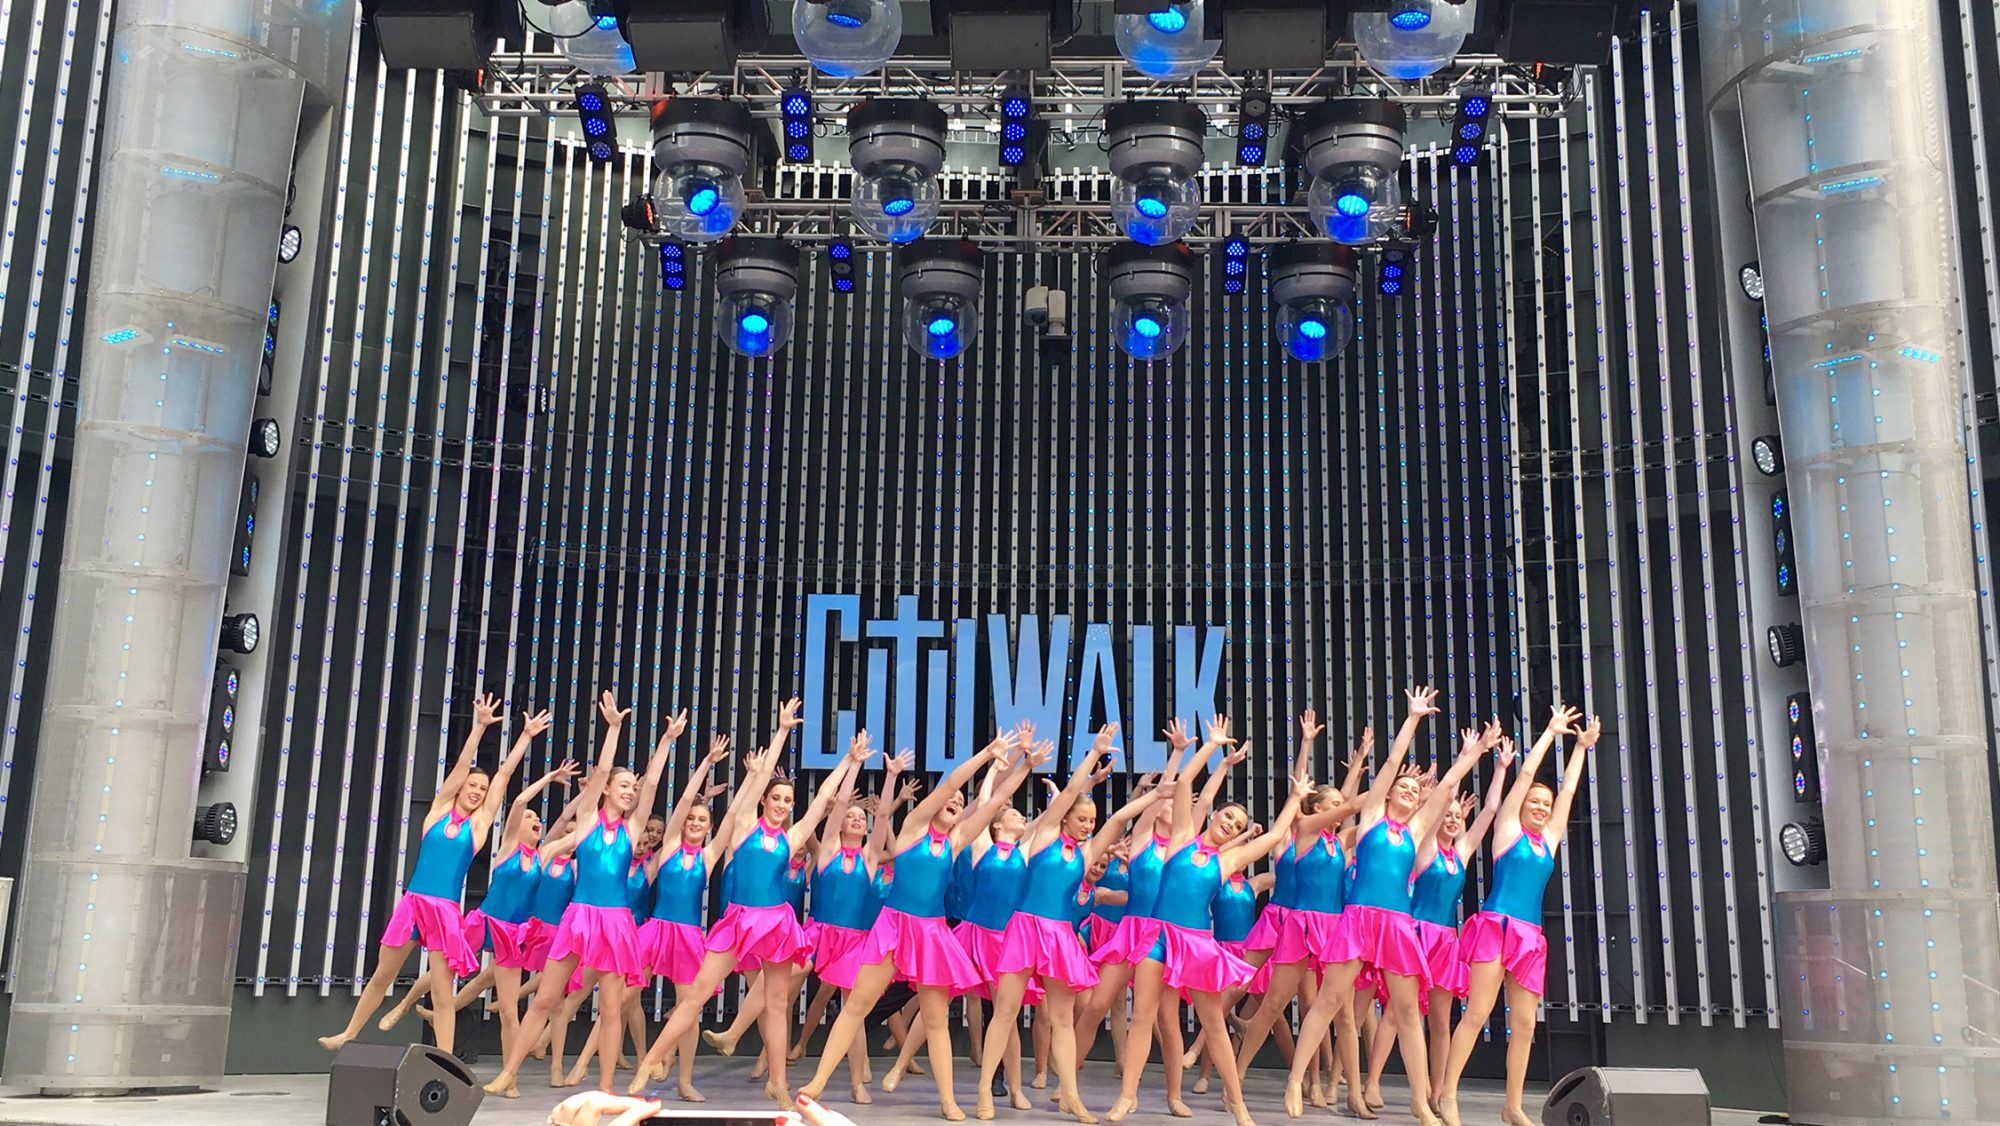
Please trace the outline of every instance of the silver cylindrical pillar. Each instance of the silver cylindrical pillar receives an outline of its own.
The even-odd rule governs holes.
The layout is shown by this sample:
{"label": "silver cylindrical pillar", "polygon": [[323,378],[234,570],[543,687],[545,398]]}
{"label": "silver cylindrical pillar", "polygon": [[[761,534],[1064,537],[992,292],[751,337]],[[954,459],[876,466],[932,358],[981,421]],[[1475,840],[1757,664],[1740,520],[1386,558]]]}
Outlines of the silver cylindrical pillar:
{"label": "silver cylindrical pillar", "polygon": [[1931,0],[1706,0],[1699,7],[1710,112],[1741,116],[1799,566],[1800,606],[1823,770],[1829,889],[1779,896],[1787,1082],[1793,1118],[1818,1123],[2000,1120],[2000,940],[1981,659],[1962,408],[1965,377],[1956,264],[1959,260],[1936,4]]}
{"label": "silver cylindrical pillar", "polygon": [[352,7],[238,0],[129,0],[118,7],[105,102],[67,523],[15,943],[16,984],[6,1046],[5,1077],[15,1085],[58,1091],[188,1087],[222,1076],[242,895],[243,865],[192,857],[191,843],[206,712],[276,252],[305,82],[341,65]]}

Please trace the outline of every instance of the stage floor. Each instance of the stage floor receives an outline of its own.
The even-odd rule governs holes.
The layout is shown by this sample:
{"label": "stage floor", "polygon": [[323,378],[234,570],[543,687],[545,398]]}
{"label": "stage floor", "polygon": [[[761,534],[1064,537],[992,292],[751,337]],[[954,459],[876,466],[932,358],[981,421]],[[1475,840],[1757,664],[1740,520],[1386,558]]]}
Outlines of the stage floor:
{"label": "stage floor", "polygon": [[[216,1092],[152,1097],[50,1099],[0,1090],[0,1123],[9,1126],[252,1126],[323,1126],[327,1080],[326,1074],[230,1076]],[[872,1126],[931,1126],[936,1123],[934,1089],[926,1076],[915,1076],[892,1096],[876,1092],[874,1105],[857,1109],[847,1102],[844,1084],[831,1090],[828,1105]],[[486,1099],[472,1120],[475,1126],[540,1126],[559,1096],[546,1087],[546,1069],[537,1072],[532,1065],[523,1075],[520,1100]],[[765,1110],[771,1107],[748,1078],[748,1060],[701,1059],[702,1088],[710,1100],[701,1109]],[[1261,1126],[1279,1126],[1287,1121],[1279,1102],[1282,1076],[1276,1071],[1253,1071],[1245,1095]],[[1497,1123],[1503,1098],[1497,1084],[1468,1084],[1461,1097],[1462,1120],[1469,1125]],[[1089,1067],[1083,1078],[1089,1105],[1100,1113],[1115,1099],[1115,1079],[1109,1066]],[[1142,1091],[1142,1112],[1127,1120],[1145,1126],[1165,1126],[1180,1121],[1167,1116],[1154,1071]],[[1220,1126],[1231,1121],[1221,1108],[1218,1087],[1205,1096],[1188,1095],[1199,1126]],[[998,1121],[1068,1122],[1054,1113],[1046,1092],[1033,1092],[1039,1111],[1002,1110]],[[1381,1113],[1384,1124],[1410,1124],[1404,1088],[1393,1079],[1384,1084],[1390,1105]],[[1756,1113],[1718,1110],[1712,1120],[1718,1126],[1749,1126],[1759,1119]],[[1355,1120],[1308,1107],[1305,1123]],[[1538,1118],[1542,1091],[1530,1088],[1529,1112]],[[971,1111],[970,1082],[959,1080],[962,1106]],[[669,1099],[668,1109],[696,1109]]]}

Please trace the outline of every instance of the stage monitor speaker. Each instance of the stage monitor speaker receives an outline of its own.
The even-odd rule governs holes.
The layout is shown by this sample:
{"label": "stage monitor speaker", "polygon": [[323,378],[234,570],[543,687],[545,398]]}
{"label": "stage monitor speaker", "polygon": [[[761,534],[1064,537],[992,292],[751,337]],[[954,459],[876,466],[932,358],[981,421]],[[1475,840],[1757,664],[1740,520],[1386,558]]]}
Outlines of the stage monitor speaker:
{"label": "stage monitor speaker", "polygon": [[343,1047],[333,1061],[329,1079],[326,1126],[463,1126],[470,1122],[485,1094],[470,1070],[450,1054],[428,1045],[383,1045],[352,1042]]}
{"label": "stage monitor speaker", "polygon": [[1691,1069],[1647,1069],[1586,1067],[1567,1074],[1552,1087],[1542,1113],[1543,1126],[1706,1126],[1711,1122],[1709,1094],[1699,1072]]}
{"label": "stage monitor speaker", "polygon": [[1620,0],[1515,0],[1503,14],[1498,53],[1507,61],[1524,64],[1543,63],[1554,65],[1603,65],[1609,61],[1611,41],[1626,5]]}
{"label": "stage monitor speaker", "polygon": [[392,68],[476,71],[483,68],[503,31],[492,15],[494,9],[482,0],[364,0],[363,7],[384,62]]}

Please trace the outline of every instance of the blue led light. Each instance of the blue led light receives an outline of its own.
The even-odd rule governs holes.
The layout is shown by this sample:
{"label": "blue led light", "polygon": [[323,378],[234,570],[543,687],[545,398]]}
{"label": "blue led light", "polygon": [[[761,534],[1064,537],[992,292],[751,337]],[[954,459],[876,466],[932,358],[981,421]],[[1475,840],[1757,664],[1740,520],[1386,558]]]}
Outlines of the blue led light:
{"label": "blue led light", "polygon": [[1336,198],[1335,207],[1339,214],[1350,217],[1358,217],[1366,215],[1370,205],[1366,197],[1356,192],[1350,191],[1342,193]]}
{"label": "blue led light", "polygon": [[1244,293],[1245,283],[1239,278],[1226,278],[1223,284],[1224,293],[1232,295]]}
{"label": "blue led light", "polygon": [[803,143],[793,143],[787,147],[787,159],[795,163],[807,161],[810,157],[810,149]]}
{"label": "blue led light", "polygon": [[1141,215],[1151,219],[1160,219],[1166,217],[1169,211],[1169,203],[1157,194],[1149,193],[1139,195],[1135,203],[1135,210]]}
{"label": "blue led light", "polygon": [[1134,333],[1140,337],[1150,340],[1158,337],[1164,332],[1164,327],[1159,320],[1149,314],[1142,314],[1134,318],[1132,328]]}
{"label": "blue led light", "polygon": [[1381,277],[1392,279],[1402,278],[1404,271],[1404,266],[1398,262],[1384,262],[1381,267]]}
{"label": "blue led light", "polygon": [[1175,34],[1185,29],[1187,25],[1187,15],[1177,6],[1171,6],[1164,10],[1147,14],[1147,21],[1154,29],[1166,34]]}
{"label": "blue led light", "polygon": [[705,216],[714,211],[721,201],[720,192],[713,185],[703,184],[690,191],[686,198],[686,208],[689,213],[696,216]]}
{"label": "blue led light", "polygon": [[906,196],[898,196],[885,200],[882,206],[884,214],[890,216],[900,216],[910,213],[915,207],[915,200]]}
{"label": "blue led light", "polygon": [[1385,295],[1392,296],[1399,295],[1403,287],[1402,280],[1384,277],[1380,282],[1380,292]]}
{"label": "blue led light", "polygon": [[139,330],[132,328],[125,328],[106,334],[102,338],[105,343],[114,345],[128,342],[141,336]]}
{"label": "blue led light", "polygon": [[1477,161],[1480,151],[1478,147],[1471,145],[1460,145],[1453,149],[1453,160],[1460,165],[1469,165]]}
{"label": "blue led light", "polygon": [[603,137],[609,133],[611,126],[607,120],[593,117],[584,119],[583,126],[586,135],[593,138]]}
{"label": "blue led light", "polygon": [[579,110],[586,113],[601,113],[605,107],[604,95],[594,90],[580,91],[577,96],[576,103]]}
{"label": "blue led light", "polygon": [[865,21],[859,14],[842,10],[830,10],[827,16],[827,22],[845,28],[857,28],[863,26]]}
{"label": "blue led light", "polygon": [[1486,116],[1490,109],[1490,103],[1485,96],[1474,95],[1465,99],[1461,107],[1463,115],[1468,118],[1480,119]]}
{"label": "blue led light", "polygon": [[761,312],[753,311],[744,312],[739,318],[739,329],[746,333],[757,334],[762,334],[768,331],[770,326],[769,318]]}
{"label": "blue led light", "polygon": [[602,15],[596,18],[596,27],[602,30],[615,30],[618,26],[618,18],[614,15]]}
{"label": "blue led light", "polygon": [[609,142],[600,140],[591,143],[588,150],[592,159],[601,162],[609,161],[613,154],[613,148]]}
{"label": "blue led light", "polygon": [[1777,580],[1780,590],[1787,590],[1791,585],[1791,574],[1789,566],[1781,565],[1778,570]]}
{"label": "blue led light", "polygon": [[1245,121],[1240,128],[1240,138],[1247,141],[1257,141],[1263,139],[1266,132],[1265,127],[1260,121]]}
{"label": "blue led light", "polygon": [[926,323],[926,333],[935,338],[948,336],[955,332],[957,325],[954,317],[940,313],[932,316]]}
{"label": "blue led light", "polygon": [[661,255],[664,260],[678,260],[682,258],[685,249],[679,244],[670,242],[661,245]]}
{"label": "blue led light", "polygon": [[238,673],[233,670],[226,675],[225,686],[226,691],[231,695],[237,694],[239,690],[240,682]]}
{"label": "blue led light", "polygon": [[812,104],[810,96],[802,91],[793,91],[784,95],[782,102],[782,112],[786,117],[801,118],[809,116],[812,111]]}
{"label": "blue led light", "polygon": [[1238,157],[1240,164],[1252,166],[1261,165],[1264,160],[1264,149],[1262,145],[1252,143],[1240,145]]}
{"label": "blue led light", "polygon": [[1859,190],[1882,182],[1880,177],[1871,175],[1832,182],[1821,185],[1820,189],[1823,194],[1835,194]]}
{"label": "blue led light", "polygon": [[1007,121],[1003,126],[1001,132],[1003,140],[1012,142],[1024,140],[1028,131],[1025,123],[1018,121]]}
{"label": "blue led light", "polygon": [[1394,14],[1390,19],[1391,25],[1399,30],[1409,31],[1420,30],[1428,26],[1431,21],[1431,13],[1425,8],[1411,8]]}
{"label": "blue led light", "polygon": [[1476,141],[1482,138],[1484,131],[1484,126],[1476,122],[1468,122],[1460,126],[1458,133],[1459,139],[1467,141]]}
{"label": "blue led light", "polygon": [[1030,109],[1030,105],[1027,99],[1019,96],[1010,96],[1004,100],[1002,108],[1003,117],[1016,119],[1026,117]]}
{"label": "blue led light", "polygon": [[793,140],[802,139],[810,135],[812,125],[808,121],[797,119],[792,119],[785,122],[785,129],[787,137]]}
{"label": "blue led light", "polygon": [[[1797,723],[1801,714],[1801,710],[1797,701],[1793,700],[1788,705],[1788,717],[1790,722]],[[1799,740],[1795,738],[1794,743],[1795,751],[1799,745]]]}
{"label": "blue led light", "polygon": [[1298,333],[1307,339],[1316,341],[1324,339],[1329,332],[1325,323],[1315,318],[1307,318],[1298,323]]}
{"label": "blue led light", "polygon": [[1773,517],[1783,517],[1786,513],[1786,501],[1783,493],[1774,496],[1772,504],[1773,512]]}
{"label": "blue led light", "polygon": [[838,261],[848,260],[852,254],[852,246],[845,242],[835,242],[829,245],[828,254],[831,259]]}
{"label": "blue led light", "polygon": [[838,293],[849,293],[853,291],[855,282],[851,276],[842,276],[833,279],[832,284],[834,291]]}
{"label": "blue led light", "polygon": [[1231,259],[1225,260],[1224,271],[1226,277],[1241,277],[1247,272],[1247,264],[1240,259]]}
{"label": "blue led light", "polygon": [[1001,163],[1005,165],[1019,165],[1025,161],[1025,150],[1019,145],[1003,145],[1000,154]]}
{"label": "blue led light", "polygon": [[683,289],[685,285],[685,278],[681,276],[670,276],[663,279],[664,284],[666,289],[677,291]]}

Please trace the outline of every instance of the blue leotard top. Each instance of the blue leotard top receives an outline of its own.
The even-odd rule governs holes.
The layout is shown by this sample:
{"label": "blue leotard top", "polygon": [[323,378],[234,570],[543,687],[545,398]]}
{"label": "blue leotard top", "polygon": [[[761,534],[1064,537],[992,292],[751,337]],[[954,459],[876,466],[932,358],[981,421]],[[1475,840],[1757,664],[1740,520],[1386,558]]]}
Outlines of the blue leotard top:
{"label": "blue leotard top", "polygon": [[1213,931],[1211,904],[1219,892],[1222,881],[1217,853],[1205,840],[1196,837],[1164,864],[1155,905],[1155,917],[1165,923],[1205,931]]}
{"label": "blue leotard top", "polygon": [[1269,901],[1271,905],[1289,909],[1297,907],[1296,892],[1297,841],[1295,836],[1278,854],[1272,865],[1274,880]]}
{"label": "blue leotard top", "polygon": [[790,861],[790,849],[787,832],[769,825],[761,816],[754,827],[736,847],[729,860],[730,890],[735,904],[757,908],[787,905],[790,901],[786,882]]}
{"label": "blue leotard top", "polygon": [[896,857],[894,863],[894,879],[884,900],[884,907],[920,918],[940,918],[944,916],[947,889],[954,868],[954,851],[949,835],[932,830]]}
{"label": "blue leotard top", "polygon": [[816,875],[812,892],[809,915],[812,919],[826,925],[855,930],[865,930],[872,925],[872,877],[859,849],[842,847]]}
{"label": "blue leotard top", "polygon": [[[536,849],[522,844],[513,854],[496,863],[490,873],[488,889],[479,909],[486,917],[509,923],[522,923],[529,917],[542,870]],[[530,863],[523,869],[521,862],[524,858]]]}
{"label": "blue leotard top", "polygon": [[811,881],[811,865],[808,857],[802,854],[787,866],[784,876],[784,899],[793,909],[796,916],[804,918],[804,908],[807,891]]}
{"label": "blue leotard top", "polygon": [[1070,922],[1075,914],[1075,896],[1087,873],[1082,850],[1078,842],[1065,836],[1059,838],[1042,848],[1027,864],[1026,891],[1016,908],[1020,912],[1042,918]]}
{"label": "blue leotard top", "polygon": [[973,883],[973,871],[974,860],[972,850],[966,849],[958,852],[950,872],[950,879],[946,892],[945,915],[954,919],[962,919]]}
{"label": "blue leotard top", "polygon": [[1412,914],[1421,921],[1447,927],[1456,927],[1467,871],[1453,850],[1440,849],[1430,864],[1419,873],[1414,881],[1412,897]]}
{"label": "blue leotard top", "polygon": [[1299,842],[1295,840],[1290,851],[1294,856],[1294,893],[1291,907],[1325,913],[1338,913],[1343,909],[1347,872],[1346,858],[1338,836],[1332,833],[1323,833],[1313,840],[1302,855],[1298,854]]}
{"label": "blue leotard top", "polygon": [[467,819],[454,809],[423,833],[414,870],[406,886],[408,892],[457,901],[461,897],[467,873],[476,850],[475,834]]}
{"label": "blue leotard top", "polygon": [[1159,894],[1166,858],[1160,854],[1169,841],[1156,835],[1151,842],[1134,853],[1129,864],[1128,902],[1126,906],[1126,916],[1140,918],[1157,918],[1155,904]]}
{"label": "blue leotard top", "polygon": [[[590,906],[630,908],[628,877],[633,848],[631,839],[622,820],[606,822],[601,811],[597,822],[585,836],[575,852],[578,879],[574,903]],[[605,839],[608,831],[611,837],[609,841]]]}
{"label": "blue leotard top", "polygon": [[543,868],[535,885],[532,897],[531,912],[532,917],[552,926],[559,924],[563,913],[573,898],[577,883],[577,867],[572,858],[562,858]]}
{"label": "blue leotard top", "polygon": [[1071,913],[1069,920],[1075,932],[1088,948],[1088,921],[1095,907],[1096,886],[1086,881],[1080,883],[1071,898]]}
{"label": "blue leotard top", "polygon": [[1492,881],[1481,909],[1540,926],[1542,921],[1545,892],[1555,867],[1555,850],[1540,837],[1523,832],[1519,840],[1492,863]]}
{"label": "blue leotard top", "polygon": [[701,846],[684,845],[663,859],[656,878],[652,917],[671,923],[702,926],[707,902],[708,871]]}
{"label": "blue leotard top", "polygon": [[1213,902],[1212,909],[1215,936],[1221,942],[1243,942],[1255,924],[1257,914],[1256,893],[1243,874],[1239,872],[1223,882]]}
{"label": "blue leotard top", "polygon": [[653,909],[653,886],[647,875],[646,868],[647,856],[635,856],[627,881],[628,901],[637,923],[643,923]]}
{"label": "blue leotard top", "polygon": [[862,929],[872,928],[886,900],[893,882],[893,865],[878,865],[875,875],[871,883],[866,925]]}
{"label": "blue leotard top", "polygon": [[974,864],[972,884],[964,909],[963,921],[993,931],[1003,930],[1022,901],[1028,882],[1028,863],[1017,842],[994,841]]}
{"label": "blue leotard top", "polygon": [[[1113,860],[1107,867],[1104,875],[1097,886],[1106,890],[1129,892],[1130,874],[1127,864],[1122,860]],[[1126,903],[1114,903],[1097,904],[1093,902],[1086,910],[1114,925],[1123,919],[1126,913]]]}
{"label": "blue leotard top", "polygon": [[1414,837],[1407,826],[1384,817],[1366,832],[1356,844],[1354,884],[1348,894],[1349,905],[1365,906],[1406,913],[1411,909],[1411,879],[1417,846]]}

